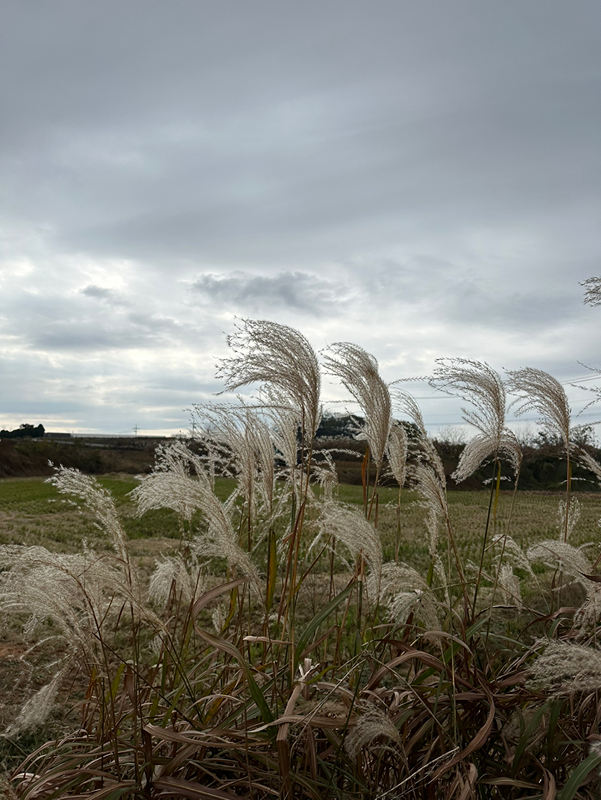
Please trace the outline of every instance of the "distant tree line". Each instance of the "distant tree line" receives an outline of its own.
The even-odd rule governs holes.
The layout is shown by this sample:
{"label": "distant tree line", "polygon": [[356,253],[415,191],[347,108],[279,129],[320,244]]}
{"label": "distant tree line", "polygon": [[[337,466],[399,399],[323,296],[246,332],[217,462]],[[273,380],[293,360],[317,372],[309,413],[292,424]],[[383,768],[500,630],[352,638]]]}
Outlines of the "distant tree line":
{"label": "distant tree line", "polygon": [[[366,442],[356,438],[364,421],[360,416],[325,413],[317,433],[316,449],[331,449],[341,483],[361,484],[361,456],[365,452]],[[565,489],[565,456],[560,439],[543,432],[525,436],[522,442],[523,460],[518,488],[525,490],[561,491]],[[449,489],[471,490],[483,488],[490,480],[492,465],[481,467],[469,478],[457,485],[452,477],[465,445],[460,429],[440,429],[433,439],[444,466]],[[572,466],[575,491],[599,491],[599,485],[594,476],[575,462]],[[601,459],[601,450],[597,445],[592,428],[583,428],[575,444],[587,450],[595,459]],[[402,421],[410,441],[416,434],[412,423]],[[506,477],[503,488],[512,488],[511,470],[505,470]],[[358,453],[355,458],[349,450]],[[382,483],[388,482],[385,476]]]}
{"label": "distant tree line", "polygon": [[9,431],[4,429],[0,431],[0,438],[4,439],[29,437],[34,438],[42,438],[46,430],[42,424],[35,426],[32,424],[24,423],[19,426],[19,428]]}

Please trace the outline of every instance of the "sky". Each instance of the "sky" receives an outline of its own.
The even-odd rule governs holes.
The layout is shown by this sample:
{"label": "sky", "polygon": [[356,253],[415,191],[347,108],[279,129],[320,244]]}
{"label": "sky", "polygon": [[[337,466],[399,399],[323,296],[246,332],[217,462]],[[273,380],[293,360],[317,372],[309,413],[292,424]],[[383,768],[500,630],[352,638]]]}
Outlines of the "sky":
{"label": "sky", "polygon": [[[512,0],[488,4],[477,0],[302,0],[171,0],[166,4],[144,0],[0,0],[0,428],[42,423],[50,431],[175,434],[188,428],[191,404],[210,402],[221,387],[214,370],[237,318],[270,319],[302,330],[317,351],[338,341],[354,341],[376,357],[386,381],[431,375],[438,358],[461,357],[485,361],[499,371],[527,366],[547,370],[565,384],[576,413],[591,397],[570,384],[600,365],[601,309],[584,306],[581,281],[601,272],[601,5],[595,0]],[[404,385],[418,397],[431,430],[461,422],[460,404],[419,382]],[[336,410],[354,409],[333,378],[324,377],[324,398]],[[601,417],[589,408],[580,421]]]}

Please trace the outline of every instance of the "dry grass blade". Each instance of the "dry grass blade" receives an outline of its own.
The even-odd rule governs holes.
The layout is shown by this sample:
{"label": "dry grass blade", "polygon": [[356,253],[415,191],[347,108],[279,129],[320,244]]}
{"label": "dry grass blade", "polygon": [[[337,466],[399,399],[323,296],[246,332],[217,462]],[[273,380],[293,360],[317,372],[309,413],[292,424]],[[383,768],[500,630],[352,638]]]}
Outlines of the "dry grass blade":
{"label": "dry grass blade", "polygon": [[160,778],[153,781],[153,787],[159,794],[153,793],[153,796],[159,798],[163,797],[186,798],[190,800],[235,800],[240,795],[201,785],[199,783],[178,778]]}

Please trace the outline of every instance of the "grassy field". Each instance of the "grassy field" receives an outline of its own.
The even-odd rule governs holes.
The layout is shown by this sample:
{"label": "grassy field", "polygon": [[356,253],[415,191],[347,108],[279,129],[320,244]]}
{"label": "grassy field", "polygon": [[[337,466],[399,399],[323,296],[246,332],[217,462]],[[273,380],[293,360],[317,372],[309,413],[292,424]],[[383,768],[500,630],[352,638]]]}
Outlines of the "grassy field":
{"label": "grassy field", "polygon": [[[110,543],[96,525],[90,511],[59,494],[54,485],[35,479],[6,479],[0,481],[0,544],[40,545],[54,552],[73,553],[81,550],[82,540],[98,552],[111,549]],[[181,532],[176,514],[168,509],[152,511],[139,518],[129,494],[138,484],[134,477],[122,474],[101,477],[99,481],[114,497],[131,544],[131,554],[139,566],[141,577],[149,576],[158,558],[176,551],[180,543]],[[4,627],[0,641],[0,694],[5,698],[0,707],[0,726],[5,727],[31,692],[43,685],[45,678],[37,674],[17,630],[9,624]],[[544,539],[557,539],[559,495],[521,492],[516,495],[510,533],[519,544],[527,546]],[[488,511],[489,491],[450,492],[448,499],[459,550],[465,563],[478,561]],[[401,517],[400,558],[423,574],[429,563],[425,511],[414,492],[404,490],[401,495]],[[83,696],[84,686],[73,685],[63,690],[57,710],[46,727],[15,740],[4,740],[0,745],[0,758],[6,767],[13,767],[24,756],[75,718],[68,716],[75,700]],[[601,495],[580,495],[581,516],[572,536],[572,544],[592,543],[588,555],[594,560],[600,551],[601,533],[597,522],[601,515]],[[397,529],[398,490],[383,488],[379,490],[378,526],[386,560],[393,559]],[[498,533],[505,530],[513,495],[508,492],[501,494],[493,526]],[[317,612],[321,604],[317,576],[315,581],[308,581],[304,597],[309,616]],[[361,487],[343,485],[337,488],[339,500],[358,507],[363,503]],[[56,655],[51,638],[36,650],[35,663],[54,660]],[[228,497],[235,483],[231,480],[217,479],[217,494],[222,500]],[[350,575],[342,562],[336,562],[337,578],[342,588]]]}
{"label": "grassy field", "polygon": [[[83,538],[98,551],[109,546],[95,524],[92,513],[60,495],[54,486],[40,478],[0,479],[0,544],[40,545],[57,552],[78,552]],[[173,548],[181,536],[175,512],[165,509],[149,512],[142,517],[135,516],[135,508],[128,495],[137,485],[137,480],[129,475],[100,476],[99,481],[114,496],[129,538],[136,541],[133,552],[140,558]],[[520,491],[516,498],[511,525],[511,535],[524,547],[537,541],[558,537],[558,505],[563,495]],[[489,493],[484,491],[449,491],[448,498],[458,543],[464,558],[477,559],[488,508]],[[425,539],[425,509],[417,503],[417,494],[404,490],[401,495],[402,512],[401,559],[420,569],[427,565],[428,554]],[[601,530],[597,523],[601,515],[601,493],[582,494],[578,495],[582,512],[570,542],[576,546],[588,542],[601,542]],[[399,490],[382,487],[379,491],[379,529],[388,557],[393,550],[397,527],[396,510]],[[338,490],[339,501],[358,506],[363,503],[361,486],[341,485]],[[503,532],[512,498],[512,492],[501,493],[497,514],[497,529]],[[235,485],[233,480],[219,478],[216,485],[217,493],[221,500],[227,498]]]}

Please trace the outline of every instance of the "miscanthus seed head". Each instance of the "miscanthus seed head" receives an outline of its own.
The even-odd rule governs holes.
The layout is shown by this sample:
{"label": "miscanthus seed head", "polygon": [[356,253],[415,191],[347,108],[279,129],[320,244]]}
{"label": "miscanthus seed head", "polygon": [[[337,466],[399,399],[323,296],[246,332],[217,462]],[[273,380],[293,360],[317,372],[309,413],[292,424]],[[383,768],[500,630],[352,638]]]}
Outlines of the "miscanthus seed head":
{"label": "miscanthus seed head", "polygon": [[566,542],[570,539],[571,535],[581,516],[581,504],[577,497],[571,497],[568,505],[564,500],[559,502],[557,520],[558,518],[559,538],[563,537]]}
{"label": "miscanthus seed head", "polygon": [[255,382],[274,389],[286,400],[286,404],[298,410],[308,442],[314,438],[321,416],[320,398],[321,378],[317,356],[306,338],[298,330],[269,320],[242,320],[236,332],[226,339],[234,355],[221,361],[217,375],[225,381],[225,390],[232,391]]}
{"label": "miscanthus seed head", "polygon": [[[422,622],[427,632],[439,631],[441,627],[437,612],[439,605],[435,595],[426,582],[415,569],[405,564],[389,563],[383,565],[379,589],[379,601],[387,607],[390,619],[403,624],[411,612]],[[370,574],[367,581],[368,596],[378,598],[378,587],[375,575]]]}
{"label": "miscanthus seed head", "polygon": [[54,484],[60,493],[76,495],[85,502],[87,508],[93,512],[96,516],[101,528],[108,534],[116,551],[125,562],[129,560],[126,535],[121,525],[117,511],[112,497],[108,491],[102,487],[94,477],[81,473],[78,469],[59,466],[52,477],[47,479],[48,483]]}
{"label": "miscanthus seed head", "polygon": [[374,463],[379,467],[382,465],[391,425],[391,398],[389,388],[379,374],[377,359],[358,346],[347,342],[340,342],[332,345],[323,351],[324,366],[329,374],[338,377],[359,405],[363,413],[365,420],[362,429],[362,436],[367,440]]}
{"label": "miscanthus seed head", "polygon": [[589,635],[595,635],[598,624],[601,618],[601,584],[587,580],[584,584],[587,593],[587,597],[580,607],[578,608],[574,617],[574,626],[578,631],[577,638],[582,639]]}
{"label": "miscanthus seed head", "polygon": [[533,411],[538,414],[542,425],[551,435],[556,436],[562,441],[566,450],[571,452],[573,448],[571,420],[571,412],[566,393],[563,387],[553,376],[543,370],[527,367],[519,370],[509,371],[508,387],[510,391],[517,393],[521,399],[515,413],[519,416],[529,411]]}
{"label": "miscanthus seed head", "polygon": [[347,548],[352,558],[357,558],[360,553],[364,555],[374,579],[373,585],[376,589],[376,596],[378,596],[383,564],[383,558],[382,545],[378,534],[374,527],[360,512],[335,502],[324,503],[322,515],[319,521],[320,534],[333,537]]}
{"label": "miscanthus seed head", "polygon": [[51,681],[33,694],[23,706],[13,723],[6,729],[5,735],[10,737],[38,727],[45,723],[55,704],[57,695],[64,674],[62,670],[57,672]]}
{"label": "miscanthus seed head", "polygon": [[527,552],[527,557],[531,563],[540,562],[554,569],[558,569],[570,576],[576,581],[582,583],[584,574],[590,573],[591,567],[590,563],[580,548],[576,548],[563,541],[553,540],[546,540],[531,546]]}
{"label": "miscanthus seed head", "polygon": [[[195,510],[201,511],[206,521],[206,531],[196,535],[189,546],[196,556],[205,558],[220,557],[225,558],[230,566],[235,566],[249,579],[255,588],[259,587],[258,574],[249,554],[238,545],[237,538],[232,526],[231,513],[235,495],[223,504],[214,493],[211,479],[200,459],[181,442],[177,442],[162,450],[160,461],[150,475],[142,477],[139,485],[131,494],[137,502],[139,514],[157,508],[173,508],[190,520]],[[189,474],[192,468],[195,475]]]}
{"label": "miscanthus seed head", "polygon": [[386,453],[388,458],[389,468],[399,487],[403,486],[405,482],[407,469],[408,443],[407,433],[405,427],[401,424],[396,422],[391,425],[388,439],[386,447]]}
{"label": "miscanthus seed head", "polygon": [[356,758],[362,751],[376,749],[390,749],[390,745],[385,745],[379,740],[384,739],[400,747],[401,741],[399,732],[389,717],[374,704],[369,704],[358,718],[355,728],[345,739],[344,747],[346,751],[352,758]]}
{"label": "miscanthus seed head", "polygon": [[534,688],[547,688],[555,695],[565,694],[576,691],[591,692],[601,688],[601,652],[595,648],[577,644],[571,644],[558,640],[550,640],[546,646],[544,652],[531,666],[531,683]]}
{"label": "miscanthus seed head", "polygon": [[439,366],[435,371],[430,383],[433,387],[456,395],[473,405],[471,409],[462,409],[464,420],[477,429],[478,433],[468,443],[461,454],[458,466],[453,475],[456,482],[460,482],[470,475],[490,456],[507,458],[516,474],[519,470],[522,457],[520,446],[514,433],[506,427],[506,399],[505,386],[499,375],[486,363],[470,359],[456,358],[454,359],[438,359]]}
{"label": "miscanthus seed head", "polygon": [[87,548],[80,554],[57,554],[38,546],[13,549],[9,552],[2,548],[0,559],[6,570],[0,574],[0,609],[8,616],[18,613],[28,614],[29,618],[28,631],[32,635],[39,621],[52,620],[56,630],[71,650],[90,654],[94,652],[96,638],[109,618],[118,613],[125,599],[136,602],[129,580],[120,563],[110,558],[99,556]]}
{"label": "miscanthus seed head", "polygon": [[195,405],[195,417],[200,421],[200,429],[196,435],[206,447],[219,453],[225,474],[233,475],[237,478],[240,493],[253,512],[260,499],[269,507],[273,504],[275,476],[274,445],[270,429],[262,417],[262,409],[242,404],[225,406]]}
{"label": "miscanthus seed head", "polygon": [[158,561],[150,581],[148,591],[148,598],[158,604],[165,604],[174,588],[186,604],[193,603],[196,598],[204,590],[204,577],[196,560],[190,561],[178,554],[164,557]]}

